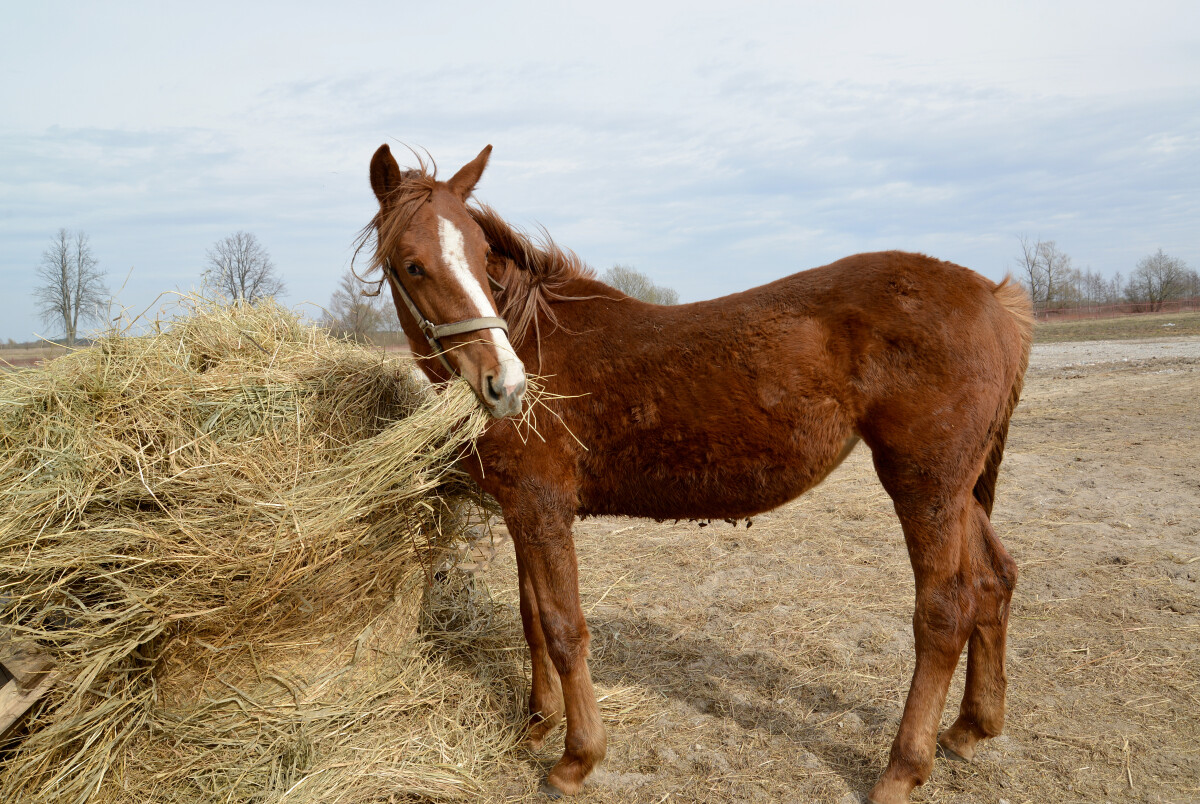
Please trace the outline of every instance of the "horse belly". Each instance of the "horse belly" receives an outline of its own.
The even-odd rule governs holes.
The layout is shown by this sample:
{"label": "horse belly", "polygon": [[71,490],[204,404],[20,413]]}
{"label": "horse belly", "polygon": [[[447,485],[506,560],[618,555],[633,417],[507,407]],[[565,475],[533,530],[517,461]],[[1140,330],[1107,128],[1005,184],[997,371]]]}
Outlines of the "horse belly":
{"label": "horse belly", "polygon": [[737,519],[753,516],[778,507],[816,485],[849,454],[858,438],[852,436],[826,449],[781,449],[780,444],[748,444],[736,455],[706,454],[690,448],[674,455],[671,450],[658,450],[651,454],[631,454],[629,449],[597,463],[609,464],[610,471],[585,471],[580,488],[580,513],[635,516],[662,519]]}
{"label": "horse belly", "polygon": [[824,348],[821,328],[809,319],[780,316],[753,337],[735,339],[747,347],[729,352],[712,344],[677,355],[663,355],[656,363],[655,381],[638,384],[591,383],[588,388],[591,417],[574,421],[588,451],[580,457],[580,509],[587,512],[671,519],[743,518],[779,507],[818,483],[836,463],[847,439],[854,435],[852,407]]}

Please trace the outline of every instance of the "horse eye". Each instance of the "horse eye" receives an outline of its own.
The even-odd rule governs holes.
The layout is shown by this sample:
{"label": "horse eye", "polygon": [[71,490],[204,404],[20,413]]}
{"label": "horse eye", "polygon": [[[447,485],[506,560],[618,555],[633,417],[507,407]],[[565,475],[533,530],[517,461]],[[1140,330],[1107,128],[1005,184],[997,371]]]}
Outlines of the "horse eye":
{"label": "horse eye", "polygon": [[413,262],[408,262],[405,266],[408,273],[412,276],[423,276],[425,272],[423,268],[420,264]]}

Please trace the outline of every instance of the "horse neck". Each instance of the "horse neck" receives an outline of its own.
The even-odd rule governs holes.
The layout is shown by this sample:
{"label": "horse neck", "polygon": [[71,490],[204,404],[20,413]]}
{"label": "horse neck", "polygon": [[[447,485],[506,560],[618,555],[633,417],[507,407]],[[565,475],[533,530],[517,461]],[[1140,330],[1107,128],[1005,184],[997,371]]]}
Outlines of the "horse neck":
{"label": "horse neck", "polygon": [[572,317],[578,311],[576,305],[597,299],[617,300],[626,298],[624,294],[586,275],[561,275],[546,279],[516,266],[510,259],[493,253],[488,260],[487,270],[490,276],[506,286],[499,314],[508,320],[511,336],[519,332],[521,344],[540,335],[544,340],[548,333],[559,329],[557,324]]}

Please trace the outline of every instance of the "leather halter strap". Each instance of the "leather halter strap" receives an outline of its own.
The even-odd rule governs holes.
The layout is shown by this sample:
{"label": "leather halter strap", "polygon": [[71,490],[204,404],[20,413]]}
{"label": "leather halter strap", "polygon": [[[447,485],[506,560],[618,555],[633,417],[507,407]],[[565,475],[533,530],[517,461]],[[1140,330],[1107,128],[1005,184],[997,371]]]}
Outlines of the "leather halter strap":
{"label": "leather halter strap", "polygon": [[[440,325],[433,323],[423,315],[399,278],[389,259],[384,258],[385,267],[390,276],[392,286],[397,289],[401,298],[420,329],[433,353],[452,376],[459,374],[445,357],[445,350],[441,343],[441,338],[487,329],[496,328],[508,333],[507,321],[499,317],[478,317]],[[489,284],[493,289],[503,291],[505,287],[489,275]]]}

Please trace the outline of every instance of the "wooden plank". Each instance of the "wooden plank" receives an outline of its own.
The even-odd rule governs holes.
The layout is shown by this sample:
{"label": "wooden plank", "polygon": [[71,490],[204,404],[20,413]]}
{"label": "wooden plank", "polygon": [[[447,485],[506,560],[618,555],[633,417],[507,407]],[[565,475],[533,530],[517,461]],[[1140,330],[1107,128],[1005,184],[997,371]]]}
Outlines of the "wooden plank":
{"label": "wooden plank", "polygon": [[40,683],[29,689],[24,689],[14,682],[10,682],[0,689],[0,740],[6,738],[32,706],[47,693],[56,681],[56,674],[51,672],[40,675]]}
{"label": "wooden plank", "polygon": [[50,654],[34,643],[13,641],[8,630],[0,629],[0,739],[6,737],[13,729],[22,716],[52,687],[56,679],[56,674],[52,672],[54,661]]}
{"label": "wooden plank", "polygon": [[54,661],[48,653],[31,643],[0,642],[0,664],[21,688],[26,690],[34,688],[40,683],[41,677],[53,667]]}

